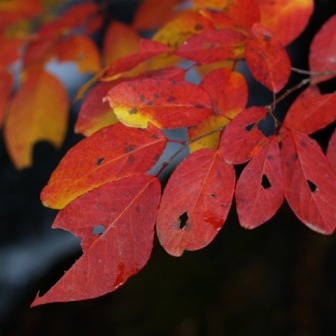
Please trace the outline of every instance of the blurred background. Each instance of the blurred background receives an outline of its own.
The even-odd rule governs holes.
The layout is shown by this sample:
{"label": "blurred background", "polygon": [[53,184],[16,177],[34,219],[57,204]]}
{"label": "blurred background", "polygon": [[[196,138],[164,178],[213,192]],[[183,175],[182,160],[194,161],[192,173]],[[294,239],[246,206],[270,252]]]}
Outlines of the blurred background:
{"label": "blurred background", "polygon": [[[43,207],[39,199],[39,193],[62,157],[81,137],[72,133],[76,117],[76,106],[74,106],[66,141],[61,151],[55,151],[48,143],[39,143],[35,148],[33,168],[17,171],[10,162],[1,137],[0,150],[0,335],[20,336],[31,335],[111,335],[122,336],[145,335],[179,335],[183,336],[212,335],[294,335],[301,336],[336,334],[336,237],[321,235],[311,231],[297,220],[286,203],[272,220],[255,230],[248,231],[240,227],[233,207],[225,225],[213,242],[206,248],[197,252],[185,253],[179,258],[172,257],[165,253],[156,240],[152,256],[145,268],[115,292],[97,299],[79,302],[51,304],[30,309],[30,305],[38,291],[45,291],[58,280],[80,254],[79,241],[69,233],[49,228],[57,212]],[[307,70],[308,49],[312,38],[324,21],[336,12],[336,0],[316,0],[316,9],[308,28],[302,36],[289,46],[293,66]],[[111,1],[109,9],[113,18],[130,23],[138,1]],[[255,83],[251,83],[252,90],[250,104],[263,104],[264,90]],[[313,135],[324,147],[335,125]],[[330,81],[322,85],[322,91],[335,90],[335,81]],[[291,77],[292,85],[302,78],[297,75]],[[284,110],[295,96],[291,97],[281,106]],[[61,73],[69,73],[69,69],[55,68]]]}

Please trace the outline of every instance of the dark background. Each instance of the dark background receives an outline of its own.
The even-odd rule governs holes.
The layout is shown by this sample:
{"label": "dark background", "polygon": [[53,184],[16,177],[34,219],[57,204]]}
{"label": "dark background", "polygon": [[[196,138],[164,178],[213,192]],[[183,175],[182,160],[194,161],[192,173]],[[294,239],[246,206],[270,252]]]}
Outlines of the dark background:
{"label": "dark background", "polygon": [[[46,291],[62,274],[80,254],[79,243],[70,233],[49,229],[56,212],[42,206],[39,199],[39,193],[65,152],[81,138],[72,133],[76,115],[72,113],[68,135],[61,151],[55,151],[49,144],[41,143],[35,147],[34,167],[16,172],[9,160],[4,146],[1,141],[0,158],[0,335],[113,335],[122,336],[145,335],[295,335],[299,336],[322,335],[332,335],[336,333],[336,236],[323,236],[311,231],[297,220],[285,203],[273,219],[258,229],[248,231],[240,227],[233,209],[220,233],[208,247],[198,252],[186,253],[181,258],[174,258],[165,253],[156,240],[152,256],[146,267],[115,292],[98,299],[79,302],[51,304],[30,309],[30,305],[38,290]],[[313,36],[325,20],[336,12],[336,1],[316,1],[316,11],[306,32],[289,48],[294,66],[306,69],[309,45]],[[113,1],[110,10],[111,16],[129,22],[137,1]],[[314,135],[324,146],[335,124],[325,130]],[[262,102],[260,86],[254,86],[252,103]],[[331,81],[322,87],[325,92],[335,88],[335,81]],[[301,77],[292,75],[292,84],[298,82]],[[288,104],[295,96],[288,98]]]}

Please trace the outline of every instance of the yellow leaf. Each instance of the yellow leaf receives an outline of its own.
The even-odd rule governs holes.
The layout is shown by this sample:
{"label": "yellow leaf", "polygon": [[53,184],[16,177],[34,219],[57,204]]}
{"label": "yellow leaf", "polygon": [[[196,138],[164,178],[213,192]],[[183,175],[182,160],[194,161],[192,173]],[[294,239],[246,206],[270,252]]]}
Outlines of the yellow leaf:
{"label": "yellow leaf", "polygon": [[22,169],[31,166],[32,162],[33,146],[40,141],[48,141],[58,148],[61,146],[65,135],[67,125],[69,104],[67,94],[61,82],[55,77],[46,71],[36,69],[27,73],[20,88],[14,97],[9,109],[9,114],[4,126],[4,135],[7,148],[10,156],[14,164],[18,169]]}

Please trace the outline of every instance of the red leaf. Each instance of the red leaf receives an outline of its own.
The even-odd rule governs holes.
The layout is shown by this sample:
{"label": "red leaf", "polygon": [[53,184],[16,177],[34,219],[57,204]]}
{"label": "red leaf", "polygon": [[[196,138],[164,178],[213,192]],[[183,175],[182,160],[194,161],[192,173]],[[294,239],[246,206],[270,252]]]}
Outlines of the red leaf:
{"label": "red leaf", "polygon": [[328,147],[327,150],[327,155],[326,153],[329,162],[331,165],[334,171],[336,172],[336,131],[334,131],[329,141]]}
{"label": "red leaf", "polygon": [[[52,228],[60,228],[70,231],[80,238],[83,254],[53,287],[43,297],[37,296],[31,306],[55,302],[74,301],[95,298],[111,292],[123,285],[129,277],[139,272],[146,264],[152,252],[154,228],[160,197],[160,183],[155,177],[144,175],[138,175],[105,184],[84,194],[58,213]],[[104,229],[102,234],[95,233],[95,228]]]}
{"label": "red leaf", "polygon": [[[336,15],[334,15],[325,22],[321,28],[314,37],[310,47],[309,60],[309,67],[311,71],[315,72],[332,71],[336,72]],[[315,78],[313,82],[318,83],[335,77],[335,73],[334,75],[320,76]]]}
{"label": "red leaf", "polygon": [[262,224],[271,218],[277,211],[283,202],[284,198],[284,179],[281,166],[280,152],[277,137],[273,136],[270,140],[269,144],[265,146],[255,155],[242,172],[237,182],[235,194],[237,210],[240,224],[245,228],[252,229]]}
{"label": "red leaf", "polygon": [[290,206],[298,218],[312,230],[325,234],[329,234],[333,233],[336,223],[336,176],[317,142],[304,133],[288,132],[284,137],[281,151],[282,155],[282,162],[285,178],[285,196]]}
{"label": "red leaf", "polygon": [[286,51],[272,33],[258,23],[253,25],[251,32],[246,41],[246,46],[245,55],[248,66],[254,78],[270,90],[275,93],[279,92],[287,83],[291,72],[291,67],[290,60]]}
{"label": "red leaf", "polygon": [[184,81],[179,81],[163,79],[145,79],[141,80],[124,82],[116,86],[110,90],[106,98],[120,122],[128,126],[146,128],[149,122],[160,128],[171,128],[186,127],[194,125],[205,119],[211,114],[212,104],[210,96],[202,89],[198,86]]}
{"label": "red leaf", "polygon": [[268,110],[262,107],[252,107],[247,109],[238,115],[224,130],[220,140],[219,150],[226,162],[236,164],[241,164],[250,160],[261,147],[268,141],[264,134],[258,129],[257,125],[260,120],[264,118]]}
{"label": "red leaf", "polygon": [[147,172],[156,162],[163,151],[166,144],[166,138],[161,131],[150,125],[147,130],[125,127],[119,123],[114,125],[103,128],[89,137],[84,139],[71,149],[67,153],[51,176],[47,186],[42,190],[41,197],[43,204],[49,207],[61,209],[77,197],[82,194],[105,183],[122,178]]}
{"label": "red leaf", "polygon": [[0,43],[1,47],[0,52],[0,70],[6,70],[7,67],[12,63],[18,60],[20,56],[20,50],[23,46],[26,40],[26,39],[21,38],[9,39],[5,37],[0,35]]}
{"label": "red leaf", "polygon": [[317,86],[310,86],[303,91],[296,99],[289,109],[284,121],[284,126],[296,131],[309,134],[317,131],[325,127],[334,121],[336,117],[336,111],[335,107],[336,103],[336,93],[326,94],[321,95]]}
{"label": "red leaf", "polygon": [[244,35],[239,32],[231,30],[207,30],[185,41],[176,49],[175,53],[180,56],[199,63],[212,63],[230,59],[239,59],[243,57],[244,49]]}
{"label": "red leaf", "polygon": [[256,0],[259,6],[261,17],[260,23],[274,33],[284,46],[287,45],[298,37],[305,29],[314,10],[314,0]]}
{"label": "red leaf", "polygon": [[104,77],[105,80],[111,80],[115,79],[120,76],[127,71],[133,68],[137,65],[155,56],[160,55],[169,51],[168,47],[161,43],[155,41],[144,39],[140,39],[139,44],[139,48],[138,52],[124,57],[117,60],[113,63],[106,69],[106,73]]}
{"label": "red leaf", "polygon": [[103,102],[103,98],[105,97],[112,86],[117,84],[114,82],[107,82],[105,83],[100,83],[93,88],[88,94],[85,98],[82,104],[80,109],[75,127],[75,132],[88,136],[92,134],[98,130],[106,126],[112,125],[118,121],[112,109],[107,102]]}
{"label": "red leaf", "polygon": [[0,100],[0,127],[2,127],[3,121],[5,117],[6,111],[8,107],[9,99],[13,84],[13,79],[12,74],[6,71],[0,71],[0,93],[1,91]]}
{"label": "red leaf", "polygon": [[[221,157],[219,151],[206,149],[194,153],[188,156],[176,169],[171,176],[165,189],[163,194],[158,216],[157,225],[157,233],[160,242],[167,252],[175,256],[180,256],[184,250],[195,250],[203,248],[211,242],[223,225],[225,221],[232,202],[235,180],[235,175],[233,167],[225,163]],[[182,222],[186,219],[186,223]]]}

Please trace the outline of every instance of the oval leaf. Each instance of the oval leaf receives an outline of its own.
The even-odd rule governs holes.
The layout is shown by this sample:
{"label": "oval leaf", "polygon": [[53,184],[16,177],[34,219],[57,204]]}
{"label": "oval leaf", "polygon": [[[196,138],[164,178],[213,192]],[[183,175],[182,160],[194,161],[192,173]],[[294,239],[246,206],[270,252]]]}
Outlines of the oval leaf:
{"label": "oval leaf", "polygon": [[336,93],[326,94],[321,95],[317,86],[310,86],[300,93],[287,112],[283,125],[293,130],[309,134],[317,131],[325,127],[331,123],[336,119],[336,111],[335,107],[336,103]]}
{"label": "oval leaf", "polygon": [[251,159],[260,148],[268,141],[264,134],[258,129],[258,122],[263,119],[268,111],[266,108],[260,107],[252,107],[247,109],[238,115],[224,130],[220,140],[219,149],[226,162],[236,164],[241,164],[246,162]]}
{"label": "oval leaf", "polygon": [[94,298],[104,295],[115,290],[125,283],[129,277],[139,272],[146,264],[152,252],[154,228],[160,198],[161,190],[159,181],[154,177],[146,175],[139,175],[108,183],[88,192],[77,199],[58,213],[52,228],[60,228],[70,231],[81,239],[83,254],[54,286],[43,297],[37,296],[31,306],[55,302],[75,301]]}
{"label": "oval leaf", "polygon": [[32,162],[33,146],[40,141],[48,141],[53,144],[58,149],[63,142],[67,126],[69,104],[67,94],[61,82],[51,74],[45,71],[36,69],[27,73],[25,80],[13,99],[9,109],[9,113],[4,126],[4,134],[7,148],[11,158],[15,166],[20,169],[31,166]]}
{"label": "oval leaf", "polygon": [[179,81],[163,79],[145,79],[141,80],[124,82],[116,86],[110,90],[106,98],[113,109],[119,121],[128,126],[146,128],[150,122],[157,127],[167,129],[192,126],[207,118],[212,113],[212,102],[210,97],[206,91],[195,85],[184,81]]}
{"label": "oval leaf", "polygon": [[176,169],[171,176],[165,189],[162,198],[156,227],[159,240],[161,244],[169,254],[176,256],[181,256],[184,250],[197,250],[202,248],[209,244],[214,238],[223,225],[225,221],[232,202],[235,180],[235,173],[233,167],[225,163],[222,159],[218,151],[205,149],[194,153],[188,156]]}
{"label": "oval leaf", "polygon": [[268,145],[264,146],[252,159],[244,169],[241,174],[237,182],[235,194],[236,204],[240,225],[248,229],[253,229],[270,219],[278,210],[284,200],[284,179],[281,166],[280,152],[277,137],[272,137]]}
{"label": "oval leaf", "polygon": [[[309,60],[309,67],[311,71],[315,72],[332,71],[336,72],[336,15],[335,15],[325,22],[319,31],[318,31],[313,40],[310,47]],[[321,76],[314,78],[314,83],[318,83],[335,77],[335,73],[334,75],[325,76]]]}
{"label": "oval leaf", "polygon": [[317,142],[304,133],[288,132],[284,138],[281,151],[282,157],[282,163],[285,179],[285,196],[290,206],[298,218],[306,225],[313,230],[325,234],[329,234],[333,233],[336,225],[336,176]]}
{"label": "oval leaf", "polygon": [[156,162],[163,151],[166,144],[166,137],[161,131],[152,126],[145,130],[126,127],[118,123],[114,125],[103,128],[89,137],[84,139],[71,149],[69,150],[53,173],[46,187],[42,190],[41,199],[44,205],[53,208],[60,209],[64,207],[73,200],[80,195],[107,182],[120,179],[129,176],[141,174],[147,172]]}
{"label": "oval leaf", "polygon": [[291,66],[289,57],[286,51],[277,39],[273,37],[272,33],[259,24],[254,24],[251,30],[251,32],[246,41],[246,45],[245,56],[247,64],[254,78],[270,90],[275,93],[279,92],[287,83],[291,72]]}

